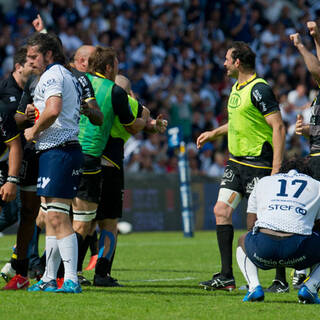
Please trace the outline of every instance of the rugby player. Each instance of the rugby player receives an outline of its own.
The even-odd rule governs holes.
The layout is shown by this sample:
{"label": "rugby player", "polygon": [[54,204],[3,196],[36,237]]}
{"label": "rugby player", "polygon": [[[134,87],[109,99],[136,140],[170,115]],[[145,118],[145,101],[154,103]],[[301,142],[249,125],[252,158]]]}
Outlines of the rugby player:
{"label": "rugby player", "polygon": [[[40,151],[39,162],[39,172],[37,188],[37,193],[41,198],[41,208],[46,214],[46,249],[47,255],[46,270],[41,280],[30,288],[29,291],[36,291],[78,293],[82,292],[77,276],[77,239],[72,227],[69,217],[71,203],[77,192],[82,162],[83,158],[78,140],[78,125],[80,117],[80,110],[82,90],[80,84],[70,71],[64,67],[65,59],[60,41],[55,36],[41,33],[36,33],[27,40],[27,56],[33,66],[40,71],[41,76],[34,92],[34,104],[40,114],[39,118],[32,127],[25,129],[24,135],[27,141],[36,140],[36,149]],[[57,290],[56,277],[61,258],[64,264],[65,273],[63,287]]]}
{"label": "rugby player", "polygon": [[[13,256],[10,263],[6,264],[2,271],[2,275],[7,277],[16,270],[17,277],[11,280],[5,289],[17,289],[24,288],[21,284],[21,282],[28,284],[26,277],[28,272],[28,263],[31,270],[31,275],[38,277],[42,275],[45,265],[39,257],[38,252],[38,243],[39,235],[44,226],[44,217],[42,211],[39,211],[40,204],[40,200],[36,193],[36,189],[38,170],[38,155],[35,150],[34,142],[24,144],[24,156],[22,169],[20,173],[20,177],[22,208],[22,217],[19,226],[17,236],[17,249]],[[91,84],[83,72],[79,72],[76,68],[82,69],[80,64],[71,65],[70,69],[76,77],[81,85],[82,89],[82,105],[81,112],[89,118],[90,122],[97,125],[101,125],[103,116],[95,100],[94,93]],[[25,86],[15,117],[18,126],[22,129],[32,126],[39,113],[31,102],[33,102],[34,90],[39,80],[39,77],[30,77]],[[32,22],[37,32],[46,33],[41,17],[39,16]],[[86,50],[78,49],[85,54],[91,53],[94,48],[90,46],[84,46]],[[37,216],[37,225],[33,236],[34,221]],[[76,233],[79,246],[81,243],[81,235]],[[30,259],[27,258],[28,245],[29,249]],[[40,70],[34,70],[35,73]],[[30,243],[31,237],[33,241]]]}
{"label": "rugby player", "polygon": [[311,177],[312,172],[306,160],[302,159],[295,159],[284,164],[278,174],[260,179],[251,193],[248,202],[248,227],[252,230],[240,237],[237,250],[237,258],[238,264],[249,286],[249,290],[242,301],[264,301],[264,293],[258,278],[258,268],[266,270],[278,267],[292,267],[299,270],[315,265],[309,279],[303,284],[298,293],[299,301],[303,303],[320,304],[320,300],[317,295],[320,283],[320,254],[319,250],[320,238],[318,233],[313,231],[315,224],[319,227],[320,217],[320,183]]}
{"label": "rugby player", "polygon": [[213,130],[202,133],[197,140],[197,147],[200,148],[207,142],[215,140],[223,135],[228,134],[228,147],[230,156],[221,181],[218,199],[214,207],[216,222],[217,239],[221,258],[221,271],[213,275],[211,280],[200,282],[199,286],[209,289],[234,290],[236,286],[232,268],[232,247],[234,232],[232,221],[232,215],[234,210],[238,205],[243,197],[248,197],[257,181],[264,176],[277,173],[282,162],[285,140],[285,128],[281,116],[279,107],[271,88],[264,79],[257,77],[255,70],[255,54],[245,42],[233,42],[227,52],[224,66],[227,71],[227,75],[237,80],[232,89],[228,102],[228,123]]}
{"label": "rugby player", "polygon": [[[87,75],[91,82],[94,89],[97,101],[104,116],[103,124],[101,127],[93,126],[86,118],[82,117],[79,126],[80,130],[79,135],[79,139],[84,157],[84,162],[79,190],[76,197],[73,202],[73,226],[76,231],[81,234],[84,239],[89,232],[91,223],[95,217],[101,194],[101,156],[109,138],[110,132],[116,115],[121,123],[128,131],[136,133],[146,126],[146,119],[137,118],[133,115],[128,102],[128,98],[125,91],[114,83],[115,77],[118,72],[118,62],[115,51],[111,48],[105,48],[98,46],[89,58]],[[82,261],[81,262],[78,269],[81,269]]]}
{"label": "rugby player", "polygon": [[[295,131],[297,135],[303,135],[310,138],[310,159],[309,164],[312,171],[312,177],[320,182],[320,173],[319,169],[320,161],[320,123],[319,119],[320,111],[320,94],[318,94],[311,104],[311,118],[308,124],[304,123],[304,120],[300,114],[297,116],[296,127]],[[319,87],[320,85],[320,34],[316,22],[310,20],[307,24],[310,34],[313,37],[317,53],[317,57],[315,56],[304,46],[298,33],[290,35],[290,38],[295,46],[298,50],[303,58],[308,70],[316,81]],[[301,270],[299,271],[295,271],[293,278],[293,286],[298,289],[306,278],[307,270]]]}
{"label": "rugby player", "polygon": [[[117,227],[118,219],[122,217],[123,192],[124,186],[123,160],[124,154],[124,145],[131,135],[116,117],[114,121],[106,147],[103,152],[102,159],[102,192],[103,196],[99,203],[96,219],[98,222],[101,232],[99,243],[99,253],[97,263],[95,268],[94,283],[95,286],[113,287],[121,286],[115,278],[111,277],[111,270],[116,248],[118,231]],[[147,119],[144,131],[151,133],[157,132],[164,133],[167,126],[167,121],[162,119],[162,115],[159,115],[156,120],[151,118],[149,110],[141,105],[137,100],[133,99],[130,95],[134,95],[131,90],[130,81],[125,77],[117,74],[115,82],[127,92],[130,106],[133,113],[137,118],[142,117]]]}

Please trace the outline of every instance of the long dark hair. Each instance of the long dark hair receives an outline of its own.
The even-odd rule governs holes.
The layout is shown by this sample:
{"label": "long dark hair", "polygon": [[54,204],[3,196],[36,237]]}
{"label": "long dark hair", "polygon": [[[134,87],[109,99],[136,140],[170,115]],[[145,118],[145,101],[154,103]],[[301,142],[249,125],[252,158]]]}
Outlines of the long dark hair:
{"label": "long dark hair", "polygon": [[63,52],[63,49],[61,41],[57,36],[53,34],[36,33],[34,34],[28,38],[27,42],[27,46],[38,46],[38,50],[44,55],[49,51],[52,51],[52,54],[54,62],[64,65],[66,64],[66,58]]}

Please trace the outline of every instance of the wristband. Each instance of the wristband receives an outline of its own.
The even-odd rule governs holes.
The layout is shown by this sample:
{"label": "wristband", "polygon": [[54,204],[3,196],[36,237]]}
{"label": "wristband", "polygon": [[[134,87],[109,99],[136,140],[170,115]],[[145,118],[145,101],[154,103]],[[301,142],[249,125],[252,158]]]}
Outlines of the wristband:
{"label": "wristband", "polygon": [[20,180],[19,177],[15,176],[8,176],[6,181],[9,182],[16,184],[19,184]]}

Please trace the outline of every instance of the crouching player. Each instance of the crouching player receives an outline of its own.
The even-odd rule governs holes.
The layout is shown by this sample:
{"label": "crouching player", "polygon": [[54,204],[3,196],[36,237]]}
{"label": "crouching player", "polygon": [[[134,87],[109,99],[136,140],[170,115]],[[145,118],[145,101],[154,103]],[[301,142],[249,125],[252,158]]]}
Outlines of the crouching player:
{"label": "crouching player", "polygon": [[264,293],[258,279],[258,268],[266,270],[278,267],[290,267],[300,270],[318,264],[314,268],[309,278],[298,292],[299,302],[315,304],[320,304],[320,300],[317,295],[317,291],[320,285],[320,253],[318,249],[320,245],[320,235],[313,231],[320,219],[320,183],[311,177],[311,172],[307,164],[307,160],[295,159],[284,164],[278,174],[262,178],[255,187],[249,198],[248,205],[248,225],[253,229],[240,237],[237,252],[237,261],[242,272],[249,285],[249,289],[243,301],[264,301]]}

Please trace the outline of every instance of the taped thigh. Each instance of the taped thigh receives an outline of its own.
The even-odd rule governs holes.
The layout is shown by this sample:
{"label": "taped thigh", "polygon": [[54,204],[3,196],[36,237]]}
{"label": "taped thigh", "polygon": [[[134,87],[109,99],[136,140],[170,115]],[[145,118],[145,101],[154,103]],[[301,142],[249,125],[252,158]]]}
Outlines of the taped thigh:
{"label": "taped thigh", "polygon": [[223,202],[229,206],[234,209],[236,209],[242,198],[241,194],[239,192],[225,188],[220,188],[218,196],[218,201],[219,201]]}

